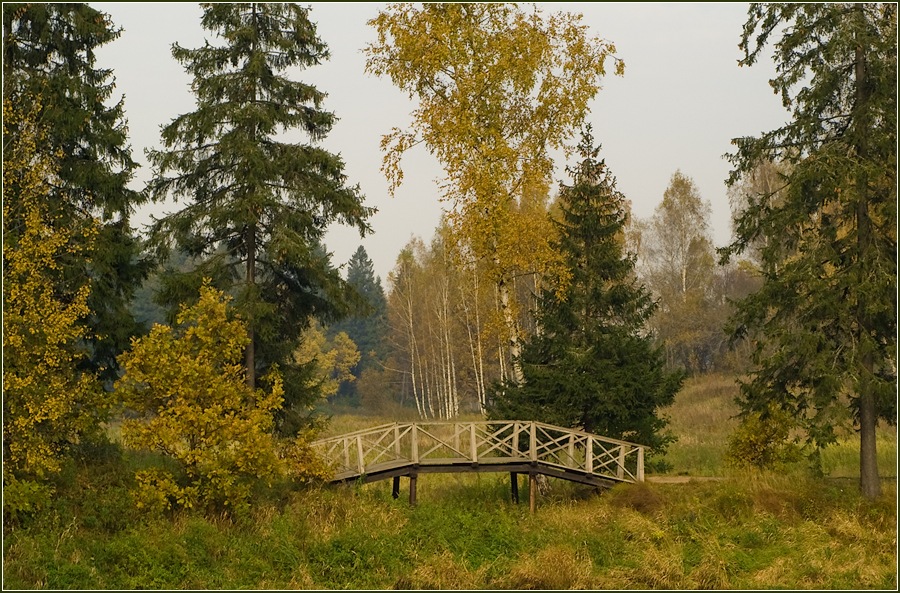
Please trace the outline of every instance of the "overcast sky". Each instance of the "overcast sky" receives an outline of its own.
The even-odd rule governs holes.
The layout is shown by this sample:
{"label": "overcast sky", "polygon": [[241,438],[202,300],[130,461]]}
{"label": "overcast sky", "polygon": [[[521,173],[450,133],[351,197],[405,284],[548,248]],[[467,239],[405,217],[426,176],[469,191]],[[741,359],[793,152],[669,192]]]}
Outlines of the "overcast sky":
{"label": "overcast sky", "polygon": [[[558,3],[544,6],[544,10],[582,13],[592,33],[613,42],[625,66],[625,77],[606,76],[588,116],[605,159],[637,217],[651,217],[676,169],[693,178],[703,198],[712,205],[714,241],[719,247],[730,241],[729,209],[724,182],[731,167],[721,156],[732,149],[730,139],[770,130],[784,124],[790,116],[766,82],[774,76],[774,66],[768,58],[749,68],[736,65],[742,55],[737,46],[747,11],[747,4],[662,4]],[[381,169],[380,137],[395,126],[405,126],[415,105],[388,80],[366,75],[363,47],[374,38],[374,30],[365,23],[384,5],[372,3],[312,3],[310,17],[332,53],[328,63],[291,74],[329,94],[324,107],[338,115],[339,121],[321,146],[342,156],[351,185],[359,183],[369,205],[379,208],[371,223],[375,233],[361,240],[356,231],[335,226],[325,240],[335,265],[345,264],[360,244],[364,245],[384,281],[399,252],[414,234],[430,241],[442,211],[436,181],[443,173],[437,161],[421,146],[404,158],[405,181],[394,198],[390,198]],[[151,175],[143,149],[159,146],[159,127],[195,108],[189,77],[170,54],[172,42],[187,48],[199,47],[207,39],[217,45],[216,37],[202,29],[200,5],[184,3],[91,3],[124,29],[120,38],[97,51],[98,67],[112,68],[116,81],[115,99],[123,95],[135,160],[141,164],[132,187],[140,190]],[[179,205],[168,203],[143,207],[132,220],[139,228],[155,215],[176,210]],[[563,162],[558,162],[556,180],[565,179]],[[306,141],[299,132],[289,137],[293,141]]]}

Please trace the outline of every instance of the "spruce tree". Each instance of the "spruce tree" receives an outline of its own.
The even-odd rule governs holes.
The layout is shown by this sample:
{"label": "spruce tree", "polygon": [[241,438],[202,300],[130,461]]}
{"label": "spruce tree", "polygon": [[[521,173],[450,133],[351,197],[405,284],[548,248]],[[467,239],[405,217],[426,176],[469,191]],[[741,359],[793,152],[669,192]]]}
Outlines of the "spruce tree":
{"label": "spruce tree", "polygon": [[534,313],[540,330],[524,345],[521,361],[525,382],[518,386],[510,382],[494,386],[489,416],[496,419],[536,420],[606,436],[634,441],[662,451],[671,438],[661,433],[666,423],[657,410],[671,403],[682,382],[683,374],[666,371],[662,351],[654,346],[644,327],[656,308],[649,291],[634,278],[634,256],[623,254],[623,227],[626,221],[625,202],[603,160],[598,161],[589,126],[584,132],[578,151],[583,160],[573,169],[567,169],[573,179],[572,186],[560,185],[558,235],[554,242],[572,275],[569,283],[561,285],[562,274],[546,279]]}
{"label": "spruce tree", "polygon": [[[3,96],[24,110],[36,112],[37,121],[48,132],[40,147],[42,157],[56,159],[57,172],[50,182],[45,202],[57,229],[80,228],[99,219],[98,235],[91,241],[59,258],[59,289],[61,293],[74,292],[87,285],[89,315],[83,320],[90,356],[84,359],[85,365],[108,381],[117,375],[116,354],[128,347],[130,337],[141,330],[126,306],[152,266],[149,259],[141,255],[141,245],[130,228],[129,217],[135,206],[144,200],[141,194],[127,188],[136,167],[127,140],[123,99],[111,106],[106,103],[115,88],[110,70],[96,68],[94,51],[121,35],[106,15],[84,4],[4,3],[3,8]],[[6,192],[3,200],[14,202],[8,214],[19,221],[24,216],[16,192]],[[4,147],[9,143],[9,136],[23,131],[5,126]],[[9,220],[9,230],[14,236],[21,223]]]}
{"label": "spruce tree", "polygon": [[753,65],[773,38],[776,75],[769,83],[793,111],[790,123],[756,137],[735,138],[736,153],[728,156],[735,166],[729,184],[748,178],[761,163],[776,162],[785,170],[777,187],[747,196],[747,207],[735,217],[735,243],[722,251],[724,261],[752,248],[760,251],[762,288],[739,303],[731,325],[734,340],[748,336],[754,341],[753,372],[742,385],[741,402],[747,416],[776,408],[796,420],[818,452],[837,438],[837,428],[858,427],[860,437],[861,490],[872,499],[880,493],[876,448],[876,422],[881,419],[897,424],[897,4],[823,4],[751,4],[740,45],[746,54],[740,65]]}
{"label": "spruce tree", "polygon": [[366,221],[373,209],[365,207],[358,187],[347,187],[341,158],[313,145],[289,142],[278,134],[301,130],[314,142],[325,137],[337,118],[321,108],[326,94],[312,86],[286,78],[285,72],[316,65],[329,56],[326,45],[318,36],[306,9],[293,4],[205,4],[201,26],[220,37],[225,45],[186,49],[174,44],[172,54],[193,76],[198,109],[176,118],[161,131],[164,150],[148,152],[155,169],[149,189],[155,201],[171,197],[185,202],[184,208],[154,223],[152,238],[164,256],[167,247],[177,247],[200,262],[190,273],[164,275],[160,301],[173,309],[180,303],[193,301],[205,276],[218,288],[236,295],[236,309],[248,324],[249,341],[245,361],[248,383],[252,389],[257,374],[278,363],[285,377],[285,408],[278,420],[282,432],[294,432],[301,415],[317,395],[303,387],[308,369],[294,363],[292,355],[312,316],[327,324],[349,313],[351,290],[332,266],[321,240],[329,224],[336,221],[357,227],[361,236],[371,231]]}
{"label": "spruce tree", "polygon": [[[359,306],[351,316],[329,327],[327,336],[331,339],[340,332],[345,332],[357,346],[361,356],[359,361],[350,371],[354,377],[359,378],[364,370],[378,367],[378,363],[384,360],[384,342],[387,329],[387,304],[380,277],[375,276],[374,264],[361,244],[349,261],[347,269],[347,282],[361,297]],[[342,382],[337,395],[356,401],[356,382]]]}

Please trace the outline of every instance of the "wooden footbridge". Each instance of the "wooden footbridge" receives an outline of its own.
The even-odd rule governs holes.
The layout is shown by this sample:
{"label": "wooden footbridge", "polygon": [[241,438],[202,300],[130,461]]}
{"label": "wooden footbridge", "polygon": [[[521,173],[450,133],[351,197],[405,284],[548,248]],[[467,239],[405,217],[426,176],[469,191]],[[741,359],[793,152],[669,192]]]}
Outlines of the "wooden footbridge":
{"label": "wooden footbridge", "polygon": [[312,447],[334,470],[332,482],[358,481],[364,483],[393,478],[393,497],[399,497],[400,476],[408,476],[410,504],[416,505],[416,482],[419,474],[453,472],[510,472],[513,501],[518,502],[518,474],[528,474],[531,511],[535,509],[535,481],[538,474],[607,488],[619,482],[642,482],[644,478],[644,446],[538,422],[511,421],[393,423],[313,442]]}

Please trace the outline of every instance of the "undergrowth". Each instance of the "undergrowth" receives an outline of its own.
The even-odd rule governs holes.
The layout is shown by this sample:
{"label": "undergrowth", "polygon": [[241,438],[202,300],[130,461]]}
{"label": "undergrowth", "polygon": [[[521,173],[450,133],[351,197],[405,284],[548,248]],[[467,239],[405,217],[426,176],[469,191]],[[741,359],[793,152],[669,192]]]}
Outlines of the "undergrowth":
{"label": "undergrowth", "polygon": [[[733,383],[720,377],[690,384],[669,410],[673,430],[683,438],[666,457],[676,474],[727,476],[721,480],[623,485],[602,492],[574,483],[551,480],[550,491],[539,496],[536,515],[529,514],[527,488],[520,484],[521,505],[511,503],[509,474],[431,474],[418,477],[417,507],[409,507],[404,477],[400,499],[391,498],[391,481],[340,487],[283,483],[261,484],[253,494],[254,504],[246,516],[207,515],[193,510],[154,515],[138,512],[130,500],[134,471],[163,464],[159,456],[123,452],[114,442],[80,451],[53,483],[57,495],[51,506],[35,516],[3,523],[3,588],[84,589],[637,589],[897,589],[896,480],[883,480],[884,494],[874,502],[860,496],[857,481],[858,469],[852,434],[824,454],[823,465],[832,477],[816,479],[800,464],[778,472],[733,472],[720,463],[733,407]],[[878,443],[882,476],[896,474],[896,429],[881,428]],[[335,418],[332,428],[342,432],[393,421],[388,418]]]}
{"label": "undergrowth", "polygon": [[657,484],[622,485],[602,493],[568,483],[552,482],[551,492],[540,499],[536,515],[509,501],[508,475],[427,475],[419,478],[419,505],[412,509],[404,498],[392,500],[389,481],[354,487],[314,487],[291,493],[281,508],[274,500],[256,507],[245,521],[182,512],[168,517],[156,517],[113,530],[72,517],[13,529],[4,537],[4,588],[157,589],[319,588],[324,589],[568,589],[825,588],[829,589],[896,588],[896,485],[889,481],[879,501],[863,499],[852,482],[758,473],[722,481]]}

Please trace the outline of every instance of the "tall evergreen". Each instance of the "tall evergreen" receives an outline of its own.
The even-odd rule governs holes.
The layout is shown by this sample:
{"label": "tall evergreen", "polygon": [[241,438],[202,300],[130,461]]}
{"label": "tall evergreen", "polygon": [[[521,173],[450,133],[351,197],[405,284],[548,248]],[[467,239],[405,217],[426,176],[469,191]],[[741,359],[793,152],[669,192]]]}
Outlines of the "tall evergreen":
{"label": "tall evergreen", "polygon": [[[81,228],[92,218],[99,219],[99,233],[92,243],[58,258],[61,292],[77,292],[80,286],[89,284],[86,342],[90,347],[86,365],[108,380],[117,376],[115,356],[128,346],[130,337],[140,330],[126,306],[150,269],[150,260],[141,256],[141,245],[130,228],[129,217],[143,196],[127,188],[136,167],[127,138],[123,99],[111,106],[105,104],[115,90],[111,70],[96,68],[94,50],[118,38],[122,30],[114,27],[107,15],[84,4],[3,3],[3,95],[25,111],[36,110],[38,122],[48,133],[40,148],[43,155],[58,160],[58,173],[53,177],[45,200],[58,228]],[[17,205],[9,211],[14,218],[23,216]],[[8,191],[3,199],[18,202],[18,197]],[[8,228],[14,236],[18,227],[14,220]],[[4,136],[20,132],[4,127]]]}
{"label": "tall evergreen", "polygon": [[623,227],[626,221],[625,202],[603,160],[599,161],[588,126],[578,147],[582,160],[575,169],[567,169],[574,181],[571,186],[561,185],[559,203],[561,211],[555,247],[563,254],[571,279],[561,285],[564,276],[551,277],[539,294],[535,316],[541,330],[524,345],[521,361],[525,382],[519,386],[509,382],[494,386],[489,414],[495,419],[536,420],[636,442],[662,450],[670,439],[661,433],[667,421],[658,415],[658,409],[671,403],[682,382],[682,374],[665,371],[665,360],[659,348],[655,348],[644,327],[656,308],[648,290],[634,279],[634,257],[623,253]]}
{"label": "tall evergreen", "polygon": [[277,362],[285,376],[285,408],[279,420],[282,431],[291,432],[298,424],[289,418],[303,412],[316,394],[304,389],[303,368],[294,363],[292,354],[312,316],[328,324],[349,312],[349,288],[331,264],[321,240],[329,224],[336,221],[357,227],[362,236],[370,231],[367,221],[373,209],[365,207],[358,187],[347,187],[341,158],[311,144],[287,142],[279,133],[301,130],[314,142],[325,137],[337,118],[321,108],[326,94],[310,85],[288,79],[285,72],[316,65],[328,57],[327,47],[308,18],[308,10],[293,4],[203,4],[202,26],[225,42],[222,46],[207,45],[193,50],[174,45],[172,54],[194,78],[192,89],[197,99],[197,110],[175,118],[162,132],[164,150],[148,152],[156,173],[149,188],[155,201],[171,197],[185,202],[183,209],[154,223],[152,238],[163,254],[171,245],[198,259],[198,266],[189,273],[164,276],[161,303],[171,307],[195,299],[203,277],[210,277],[217,288],[236,294],[236,309],[248,323],[250,340],[245,361],[249,386],[254,385],[256,375]]}
{"label": "tall evergreen", "polygon": [[380,277],[375,276],[373,263],[363,246],[360,246],[350,259],[348,266],[347,281],[359,294],[362,299],[363,308],[359,309],[356,314],[340,323],[338,331],[345,331],[357,345],[362,356],[356,370],[360,371],[365,368],[372,368],[383,346],[383,340],[386,329],[386,299]]}
{"label": "tall evergreen", "polygon": [[[380,277],[375,276],[374,264],[361,244],[348,263],[347,282],[361,296],[360,305],[351,316],[329,327],[328,334],[330,338],[340,332],[345,332],[357,346],[361,356],[359,362],[350,372],[358,379],[364,370],[378,367],[378,363],[384,359],[385,336],[387,328],[387,303]],[[356,382],[343,382],[339,390],[338,395],[354,399],[356,394]]]}
{"label": "tall evergreen", "polygon": [[876,423],[881,419],[897,424],[897,4],[822,4],[751,4],[740,45],[746,54],[740,65],[753,65],[771,40],[777,75],[769,83],[793,112],[791,121],[778,129],[733,141],[738,150],[729,158],[735,166],[728,183],[748,178],[760,163],[770,161],[787,165],[777,189],[747,196],[747,207],[735,217],[735,242],[723,251],[724,260],[752,248],[760,251],[762,288],[739,303],[733,321],[733,338],[751,337],[755,343],[754,369],[740,391],[744,412],[765,412],[771,407],[779,408],[799,423],[818,450],[836,440],[838,427],[857,427],[860,435],[861,490],[872,499],[880,493],[876,446]]}

